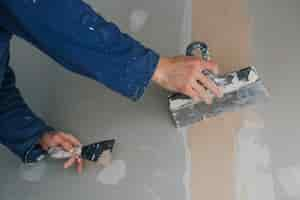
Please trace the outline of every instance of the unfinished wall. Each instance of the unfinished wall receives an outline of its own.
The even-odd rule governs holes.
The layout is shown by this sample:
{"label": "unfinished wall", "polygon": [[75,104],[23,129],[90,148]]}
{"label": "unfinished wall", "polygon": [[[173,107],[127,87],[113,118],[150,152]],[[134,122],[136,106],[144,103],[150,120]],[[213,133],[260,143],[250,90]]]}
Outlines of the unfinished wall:
{"label": "unfinished wall", "polygon": [[[172,55],[183,51],[183,44],[189,40],[188,31],[181,28],[189,26],[189,16],[183,12],[184,8],[193,8],[193,39],[207,41],[217,62],[225,72],[243,65],[256,64],[260,74],[272,95],[272,104],[244,113],[230,113],[196,124],[189,129],[187,139],[173,127],[167,110],[166,93],[152,86],[148,91],[143,102],[133,103],[95,83],[67,72],[28,45],[18,40],[14,40],[12,52],[12,66],[16,69],[19,85],[30,105],[53,125],[75,134],[85,143],[106,138],[116,137],[118,142],[114,155],[114,167],[102,173],[98,167],[88,164],[83,175],[79,177],[72,171],[63,171],[61,162],[46,161],[34,166],[24,166],[11,154],[1,146],[0,155],[0,200],[18,199],[31,200],[73,199],[144,199],[148,200],[173,199],[190,199],[283,200],[299,199],[299,133],[299,97],[297,88],[299,84],[299,53],[300,49],[299,36],[300,29],[299,0],[282,1],[278,0],[249,0],[250,10],[247,11],[245,2],[236,0],[222,1],[193,0],[193,7],[180,0],[174,2],[169,0],[143,1],[124,0],[100,1],[91,1],[99,12],[119,23],[121,27],[163,54]],[[255,58],[251,57],[252,46]]]}
{"label": "unfinished wall", "polygon": [[[113,166],[104,171],[98,166],[88,163],[83,175],[79,176],[72,170],[64,171],[62,163],[48,160],[32,166],[24,166],[14,157],[1,147],[0,200],[22,199],[27,200],[44,200],[63,199],[67,200],[98,199],[132,199],[155,200],[166,199],[179,200],[186,199],[188,191],[184,177],[186,171],[185,148],[181,134],[173,127],[167,108],[167,93],[151,86],[142,101],[134,103],[107,89],[98,83],[68,72],[38,53],[22,43],[18,40],[13,50],[12,60],[16,69],[20,86],[26,98],[36,111],[43,114],[48,122],[55,127],[72,133],[81,139],[84,144],[109,138],[116,138],[117,142],[114,152],[114,159]],[[120,26],[122,30],[131,34],[148,46],[165,55],[172,55],[179,54],[184,36],[183,22],[185,17],[185,1],[179,0],[157,0],[153,1],[121,0],[101,1],[90,1],[96,10],[108,19],[112,20]],[[24,57],[27,53],[26,63],[24,67]],[[45,81],[40,82],[45,76]],[[37,85],[41,88],[36,89]]]}
{"label": "unfinished wall", "polygon": [[[202,199],[219,200],[217,199],[231,200],[235,198],[235,144],[237,135],[241,125],[241,117],[239,113],[227,113],[222,116],[204,121],[193,125],[188,131],[188,135],[192,156],[192,174],[191,178],[192,200]],[[205,41],[209,45],[214,61],[218,63],[222,73],[242,68],[251,64],[250,37],[250,19],[247,10],[247,6],[245,0],[234,0],[224,1],[212,0],[208,1],[200,0],[193,0],[192,34],[193,40]]]}

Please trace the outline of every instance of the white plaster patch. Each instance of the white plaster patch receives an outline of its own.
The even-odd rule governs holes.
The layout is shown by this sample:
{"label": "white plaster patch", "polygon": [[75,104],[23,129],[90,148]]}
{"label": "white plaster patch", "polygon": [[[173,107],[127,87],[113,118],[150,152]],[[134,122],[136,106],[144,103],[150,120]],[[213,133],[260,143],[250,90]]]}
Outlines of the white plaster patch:
{"label": "white plaster patch", "polygon": [[31,182],[39,182],[44,175],[46,171],[46,164],[44,161],[40,161],[40,162],[32,164],[21,164],[19,170],[20,178],[26,181]]}
{"label": "white plaster patch", "polygon": [[153,200],[161,200],[160,196],[149,186],[148,185],[144,185],[145,191],[149,193],[151,194],[149,195],[151,195]]}
{"label": "white plaster patch", "polygon": [[277,175],[280,185],[285,193],[290,197],[294,197],[294,198],[298,197],[299,199],[300,195],[300,166],[290,166],[292,167],[283,168],[279,170]]}
{"label": "white plaster patch", "polygon": [[120,181],[126,177],[126,165],[125,161],[121,160],[113,160],[111,165],[105,168],[104,168],[98,173],[97,178],[97,182],[99,182],[103,184],[111,185],[115,185],[119,183]]}
{"label": "white plaster patch", "polygon": [[250,120],[243,124],[247,126],[242,128],[241,127],[238,137],[237,150],[236,148],[237,156],[236,181],[236,200],[264,200],[266,199],[271,200],[275,200],[274,184],[273,177],[270,168],[271,164],[271,160],[269,148],[266,144],[261,144],[261,135],[262,128],[258,128],[257,124]]}
{"label": "white plaster patch", "polygon": [[141,31],[148,19],[149,15],[145,10],[137,9],[139,10],[134,10],[129,17],[129,27],[130,31],[136,33]]}
{"label": "white plaster patch", "polygon": [[185,169],[186,167],[185,172],[183,178],[183,184],[185,188],[185,195],[186,195],[185,199],[187,200],[191,200],[191,191],[190,187],[191,181],[191,152],[189,148],[187,134],[187,130],[186,128],[177,129],[179,130],[179,132],[183,138],[183,139],[185,150]]}
{"label": "white plaster patch", "polygon": [[103,152],[99,159],[97,163],[105,168],[110,166],[112,163],[112,154],[110,150],[107,150]]}
{"label": "white plaster patch", "polygon": [[169,175],[160,169],[157,169],[152,173],[153,177],[159,178],[166,177]]}

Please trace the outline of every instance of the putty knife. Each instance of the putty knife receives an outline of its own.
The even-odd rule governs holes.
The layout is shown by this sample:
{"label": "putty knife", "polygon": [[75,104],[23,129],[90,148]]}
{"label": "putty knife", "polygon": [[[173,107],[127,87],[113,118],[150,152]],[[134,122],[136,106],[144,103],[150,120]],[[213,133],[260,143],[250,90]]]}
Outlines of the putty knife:
{"label": "putty knife", "polygon": [[[191,124],[219,114],[225,112],[235,111],[246,106],[268,101],[270,96],[259,77],[256,68],[253,66],[249,66],[238,71],[227,73],[221,76],[217,76],[211,72],[206,70],[202,72],[212,80],[219,86],[223,87],[224,96],[221,98],[214,98],[212,104],[209,105],[202,101],[195,102],[189,97],[185,95],[177,93],[173,94],[168,98],[169,102],[169,109],[176,126],[177,127],[183,127]],[[201,58],[207,61],[210,60],[210,54],[207,44],[200,42],[194,42],[188,46],[186,54],[188,56],[196,56],[200,54]],[[195,54],[197,50],[199,54]]]}
{"label": "putty knife", "polygon": [[83,146],[76,147],[72,152],[68,152],[59,147],[49,148],[48,153],[52,158],[59,159],[64,159],[69,158],[75,155],[79,155],[82,159],[97,162],[103,153],[103,152],[108,151],[112,152],[115,142],[114,138],[110,140],[107,140],[87,145]]}

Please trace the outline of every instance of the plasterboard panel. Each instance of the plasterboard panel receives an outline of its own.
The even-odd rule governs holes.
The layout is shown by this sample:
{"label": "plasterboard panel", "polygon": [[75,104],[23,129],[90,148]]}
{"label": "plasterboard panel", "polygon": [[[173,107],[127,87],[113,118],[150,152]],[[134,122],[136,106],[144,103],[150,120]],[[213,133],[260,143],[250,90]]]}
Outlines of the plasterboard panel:
{"label": "plasterboard panel", "polygon": [[[235,145],[236,137],[241,125],[241,117],[239,113],[227,113],[221,116],[203,121],[195,124],[188,130],[188,138],[192,156],[192,165],[191,186],[192,200],[203,199],[217,200],[219,199],[230,200],[234,199],[235,189],[235,180],[234,176],[235,164]],[[246,3],[242,0],[235,0],[223,1],[213,0],[209,1],[199,0],[193,0],[192,31],[193,40],[198,40],[206,42],[210,47],[213,58],[219,65],[222,73],[239,69],[250,64],[252,59],[250,44],[250,20],[246,8]]]}

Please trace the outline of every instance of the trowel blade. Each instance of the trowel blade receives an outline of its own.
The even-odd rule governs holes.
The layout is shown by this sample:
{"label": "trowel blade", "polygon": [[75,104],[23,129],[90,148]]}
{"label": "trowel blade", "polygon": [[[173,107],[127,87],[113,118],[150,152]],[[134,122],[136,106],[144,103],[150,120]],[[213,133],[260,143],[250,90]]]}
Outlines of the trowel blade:
{"label": "trowel blade", "polygon": [[[229,112],[236,111],[244,107],[253,105],[255,104],[268,102],[270,96],[267,90],[260,79],[257,79],[256,81],[248,84],[229,92],[224,94],[223,98],[214,98],[213,103],[209,105],[203,102],[193,102],[190,98],[183,95],[177,94],[173,95],[169,97],[170,112],[175,123],[176,127],[183,127],[208,118],[213,117],[225,112]],[[238,71],[233,73],[239,73]],[[175,102],[179,105],[173,103]]]}

